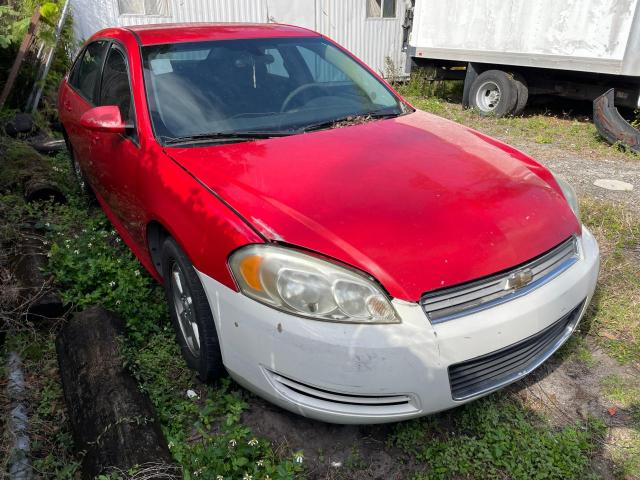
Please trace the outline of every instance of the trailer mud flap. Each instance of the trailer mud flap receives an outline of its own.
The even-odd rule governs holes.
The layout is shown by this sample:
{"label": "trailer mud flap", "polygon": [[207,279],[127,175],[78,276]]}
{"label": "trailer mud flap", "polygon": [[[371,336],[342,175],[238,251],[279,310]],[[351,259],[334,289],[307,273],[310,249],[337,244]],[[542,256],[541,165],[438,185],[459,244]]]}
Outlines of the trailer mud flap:
{"label": "trailer mud flap", "polygon": [[629,124],[620,114],[614,104],[614,90],[613,87],[593,101],[593,120],[599,134],[611,144],[620,143],[637,152],[640,152],[640,131]]}

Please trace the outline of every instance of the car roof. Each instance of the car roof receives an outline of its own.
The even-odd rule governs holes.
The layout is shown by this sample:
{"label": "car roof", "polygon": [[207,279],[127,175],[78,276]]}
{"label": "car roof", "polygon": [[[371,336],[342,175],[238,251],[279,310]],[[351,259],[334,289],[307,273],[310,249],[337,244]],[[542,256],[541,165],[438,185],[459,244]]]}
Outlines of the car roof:
{"label": "car roof", "polygon": [[141,45],[151,45],[197,41],[242,39],[259,38],[305,37],[320,36],[316,32],[300,27],[282,24],[222,23],[177,23],[173,24],[158,24],[129,26],[120,28],[133,32]]}

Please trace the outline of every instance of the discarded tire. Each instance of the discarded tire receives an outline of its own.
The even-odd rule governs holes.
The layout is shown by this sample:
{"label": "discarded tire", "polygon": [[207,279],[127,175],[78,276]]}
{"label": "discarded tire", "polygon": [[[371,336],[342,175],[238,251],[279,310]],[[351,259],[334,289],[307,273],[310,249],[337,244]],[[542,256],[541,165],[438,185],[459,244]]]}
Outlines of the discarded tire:
{"label": "discarded tire", "polygon": [[65,139],[56,139],[44,137],[41,137],[30,140],[30,143],[34,149],[40,153],[49,154],[54,154],[66,150]]}
{"label": "discarded tire", "polygon": [[62,204],[66,203],[66,197],[58,186],[58,185],[53,182],[47,180],[36,178],[32,178],[25,183],[24,188],[24,198],[26,202],[45,201],[52,201],[56,203]]}
{"label": "discarded tire", "polygon": [[179,468],[175,466],[149,400],[140,390],[134,378],[124,366],[121,354],[121,337],[124,331],[124,325],[121,319],[101,307],[93,307],[75,315],[62,330],[56,340],[56,346],[65,399],[77,449],[86,451],[82,461],[82,477],[92,479],[101,474],[115,470],[126,472],[133,467],[153,464],[154,474],[150,478],[181,478]]}
{"label": "discarded tire", "polygon": [[41,237],[34,233],[28,233],[23,237],[19,256],[13,261],[12,269],[21,287],[21,300],[26,306],[26,315],[28,320],[36,322],[46,319],[58,319],[64,314],[64,305],[58,292],[51,287],[51,281],[43,273],[47,263],[45,252],[49,249],[44,247]]}
{"label": "discarded tire", "polygon": [[23,113],[19,113],[5,125],[5,132],[11,137],[15,138],[19,134],[26,134],[30,133],[34,130],[35,126],[32,116],[29,114]]}

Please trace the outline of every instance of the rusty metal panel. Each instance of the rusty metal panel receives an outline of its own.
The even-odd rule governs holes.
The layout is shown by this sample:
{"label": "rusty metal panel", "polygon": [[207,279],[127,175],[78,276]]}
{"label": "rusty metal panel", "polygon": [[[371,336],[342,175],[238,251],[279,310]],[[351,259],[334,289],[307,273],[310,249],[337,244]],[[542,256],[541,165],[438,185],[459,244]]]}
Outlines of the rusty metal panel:
{"label": "rusty metal panel", "polygon": [[453,59],[579,70],[587,70],[606,73],[621,73],[626,52],[638,51],[637,41],[630,37],[637,24],[635,20],[638,0],[539,0],[535,1],[505,0],[417,0],[410,44],[415,47],[417,56]]}

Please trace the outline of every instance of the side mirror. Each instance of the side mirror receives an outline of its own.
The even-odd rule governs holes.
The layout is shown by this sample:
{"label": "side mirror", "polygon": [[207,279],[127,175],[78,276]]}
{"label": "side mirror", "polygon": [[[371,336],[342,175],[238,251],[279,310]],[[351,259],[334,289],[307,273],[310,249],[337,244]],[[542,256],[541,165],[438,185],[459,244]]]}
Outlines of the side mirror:
{"label": "side mirror", "polygon": [[95,107],[87,111],[81,116],[80,123],[86,129],[98,132],[104,132],[118,134],[125,134],[126,126],[121,117],[119,106],[111,105],[107,106],[103,106]]}

